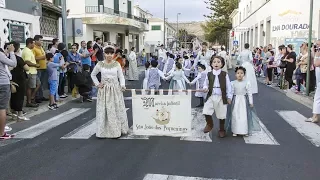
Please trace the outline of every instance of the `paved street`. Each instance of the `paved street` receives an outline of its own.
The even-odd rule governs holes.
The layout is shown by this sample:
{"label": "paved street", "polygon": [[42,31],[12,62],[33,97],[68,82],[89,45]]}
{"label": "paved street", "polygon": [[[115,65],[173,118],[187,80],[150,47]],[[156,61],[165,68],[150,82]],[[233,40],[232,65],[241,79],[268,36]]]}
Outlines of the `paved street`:
{"label": "paved street", "polygon": [[[193,136],[188,138],[152,137],[145,137],[130,135],[119,140],[105,139],[97,139],[94,134],[95,130],[94,120],[95,116],[95,103],[80,103],[76,100],[64,104],[56,111],[47,111],[32,117],[30,121],[10,125],[17,138],[6,141],[0,141],[0,161],[1,167],[0,180],[7,180],[100,180],[191,180],[205,180],[226,179],[249,180],[320,180],[320,158],[319,154],[320,136],[320,129],[318,125],[304,122],[305,118],[311,116],[312,110],[290,99],[285,94],[259,83],[259,94],[254,96],[254,103],[261,122],[262,131],[248,138],[227,136],[224,140],[217,137],[217,122],[213,133],[205,136],[201,131],[205,123],[200,109],[195,108],[198,102],[196,98],[192,98],[193,129]],[[132,125],[131,99],[127,98],[126,105],[130,125]],[[141,82],[128,82],[127,88],[141,89]],[[130,98],[130,93],[126,91],[125,96]],[[230,71],[230,77],[233,78],[234,73]],[[164,83],[164,88],[168,88],[168,83]]]}

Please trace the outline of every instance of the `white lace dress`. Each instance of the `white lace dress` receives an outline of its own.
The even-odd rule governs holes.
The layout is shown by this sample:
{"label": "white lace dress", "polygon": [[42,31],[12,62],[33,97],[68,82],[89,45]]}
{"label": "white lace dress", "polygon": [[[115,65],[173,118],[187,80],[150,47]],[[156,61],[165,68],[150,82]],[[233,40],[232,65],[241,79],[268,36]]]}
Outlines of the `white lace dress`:
{"label": "white lace dress", "polygon": [[103,88],[99,88],[97,96],[96,113],[96,119],[97,129],[96,136],[100,138],[118,138],[123,134],[127,134],[129,129],[126,111],[123,94],[121,90],[121,86],[125,86],[125,81],[120,64],[116,61],[111,62],[113,63],[108,64],[101,60],[95,67],[91,75],[93,81],[96,86],[100,84],[96,76],[101,71],[101,82],[105,86]]}
{"label": "white lace dress", "polygon": [[131,52],[129,56],[129,65],[128,80],[135,81],[139,80],[139,74],[137,62],[136,55],[136,53],[132,51]]}

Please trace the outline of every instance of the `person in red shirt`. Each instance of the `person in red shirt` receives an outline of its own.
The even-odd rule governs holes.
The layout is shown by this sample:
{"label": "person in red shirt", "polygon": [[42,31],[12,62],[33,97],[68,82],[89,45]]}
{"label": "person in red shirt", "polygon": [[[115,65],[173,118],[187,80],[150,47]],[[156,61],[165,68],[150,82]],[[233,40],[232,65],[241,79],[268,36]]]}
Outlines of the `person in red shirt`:
{"label": "person in red shirt", "polygon": [[122,57],[122,55],[123,51],[121,49],[117,49],[115,54],[113,58],[117,61],[118,61],[124,71],[125,62]]}
{"label": "person in red shirt", "polygon": [[96,64],[97,60],[96,56],[92,55],[94,54],[93,45],[92,47],[93,42],[92,41],[88,41],[87,44],[87,50],[89,51],[91,59],[91,63],[90,72],[91,70],[91,73],[94,68]]}

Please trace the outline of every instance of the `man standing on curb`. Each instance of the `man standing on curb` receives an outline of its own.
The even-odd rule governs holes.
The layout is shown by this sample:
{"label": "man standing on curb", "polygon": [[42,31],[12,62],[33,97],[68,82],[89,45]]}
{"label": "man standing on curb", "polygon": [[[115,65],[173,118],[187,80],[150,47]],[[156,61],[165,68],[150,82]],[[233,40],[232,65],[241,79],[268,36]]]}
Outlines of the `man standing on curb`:
{"label": "man standing on curb", "polygon": [[34,39],[35,43],[35,45],[33,49],[32,50],[34,54],[36,61],[39,66],[39,68],[37,68],[37,78],[38,78],[40,82],[41,83],[37,85],[36,90],[35,102],[37,103],[41,103],[43,101],[48,101],[48,98],[45,98],[43,95],[43,86],[47,81],[47,70],[46,72],[47,66],[46,60],[45,58],[46,54],[44,50],[43,51],[42,42],[43,36],[39,35],[35,35]]}

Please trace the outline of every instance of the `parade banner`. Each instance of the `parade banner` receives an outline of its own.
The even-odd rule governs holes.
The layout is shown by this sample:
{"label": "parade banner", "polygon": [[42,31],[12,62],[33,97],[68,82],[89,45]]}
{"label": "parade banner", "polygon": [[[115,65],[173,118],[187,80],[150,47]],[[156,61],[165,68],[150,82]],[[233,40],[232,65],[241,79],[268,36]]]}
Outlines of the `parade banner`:
{"label": "parade banner", "polygon": [[177,95],[137,95],[134,93],[132,93],[132,102],[133,124],[133,133],[136,135],[159,136],[166,136],[181,137],[190,136],[191,132],[191,92]]}

